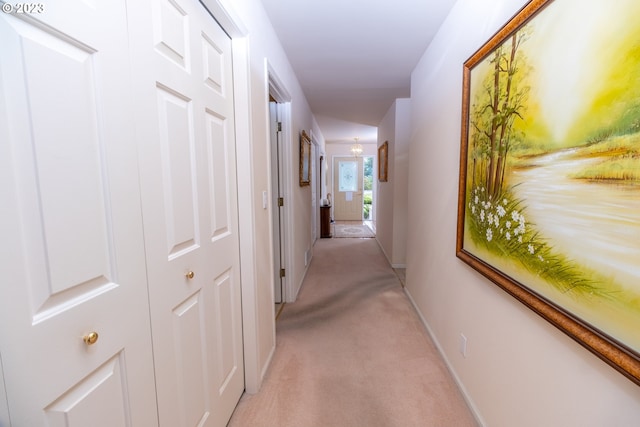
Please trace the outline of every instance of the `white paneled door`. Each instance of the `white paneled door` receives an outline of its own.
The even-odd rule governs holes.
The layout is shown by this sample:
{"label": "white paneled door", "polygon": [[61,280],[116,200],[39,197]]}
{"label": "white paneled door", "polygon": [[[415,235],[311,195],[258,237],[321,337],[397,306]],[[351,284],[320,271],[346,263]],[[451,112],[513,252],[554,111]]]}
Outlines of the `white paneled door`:
{"label": "white paneled door", "polygon": [[12,426],[157,426],[154,379],[134,127],[132,117],[126,11],[124,1],[105,1],[46,2],[31,14],[0,13],[0,237],[0,351]]}
{"label": "white paneled door", "polygon": [[[225,426],[244,389],[240,286],[233,92],[230,39],[196,0],[138,0],[129,6],[132,28],[140,34],[133,34],[134,93],[137,104],[140,173],[156,375],[160,424],[168,426]],[[149,20],[148,7],[153,11]]]}

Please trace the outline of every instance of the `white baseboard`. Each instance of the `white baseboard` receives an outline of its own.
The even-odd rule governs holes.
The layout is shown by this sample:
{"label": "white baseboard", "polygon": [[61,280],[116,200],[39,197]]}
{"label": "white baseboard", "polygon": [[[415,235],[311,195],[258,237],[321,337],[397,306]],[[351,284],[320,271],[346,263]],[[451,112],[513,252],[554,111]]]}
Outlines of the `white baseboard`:
{"label": "white baseboard", "polygon": [[394,268],[389,257],[384,248],[378,239],[377,234],[375,238],[375,239],[377,243],[385,257],[389,265],[393,268]]}
{"label": "white baseboard", "polygon": [[375,239],[378,244],[389,264],[392,268],[406,268],[406,264],[394,264],[389,257],[384,248],[376,236]]}
{"label": "white baseboard", "polygon": [[296,301],[299,294],[304,284],[304,281],[309,270],[313,257],[313,251],[309,249],[309,257],[303,273],[302,277],[297,285],[295,289],[291,289],[292,292],[290,296],[288,293],[285,297],[285,303],[292,303]]}
{"label": "white baseboard", "polygon": [[275,355],[276,347],[275,343],[274,345],[270,350],[269,354],[261,372],[260,377],[260,385],[258,389],[253,392],[248,392],[248,394],[254,394],[258,392],[262,387],[262,385],[266,376],[268,372],[271,367],[272,362]]}
{"label": "white baseboard", "polygon": [[405,286],[404,291],[411,303],[414,309],[441,356],[444,362],[462,394],[464,399],[472,413],[479,426],[484,427],[487,426],[481,416],[479,411],[465,387],[450,363],[440,344],[435,335],[423,316],[407,288]]}

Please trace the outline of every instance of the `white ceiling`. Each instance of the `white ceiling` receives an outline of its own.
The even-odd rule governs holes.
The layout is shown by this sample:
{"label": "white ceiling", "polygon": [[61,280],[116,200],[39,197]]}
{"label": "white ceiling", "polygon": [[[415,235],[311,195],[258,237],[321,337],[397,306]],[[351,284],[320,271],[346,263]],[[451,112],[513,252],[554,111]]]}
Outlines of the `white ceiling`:
{"label": "white ceiling", "polygon": [[289,58],[326,141],[352,143],[355,137],[359,137],[361,142],[377,142],[377,126],[395,99],[410,96],[410,74],[456,0],[261,0]]}

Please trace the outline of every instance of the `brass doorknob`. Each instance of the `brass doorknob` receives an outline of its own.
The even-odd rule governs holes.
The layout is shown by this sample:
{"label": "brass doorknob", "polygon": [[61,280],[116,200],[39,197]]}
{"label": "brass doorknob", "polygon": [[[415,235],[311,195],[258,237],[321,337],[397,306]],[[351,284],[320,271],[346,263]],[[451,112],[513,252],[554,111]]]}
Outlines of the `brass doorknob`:
{"label": "brass doorknob", "polygon": [[189,271],[184,275],[189,279],[193,279],[195,277],[195,273],[193,271]]}
{"label": "brass doorknob", "polygon": [[97,332],[90,332],[83,337],[84,342],[88,345],[92,345],[97,342],[99,336]]}

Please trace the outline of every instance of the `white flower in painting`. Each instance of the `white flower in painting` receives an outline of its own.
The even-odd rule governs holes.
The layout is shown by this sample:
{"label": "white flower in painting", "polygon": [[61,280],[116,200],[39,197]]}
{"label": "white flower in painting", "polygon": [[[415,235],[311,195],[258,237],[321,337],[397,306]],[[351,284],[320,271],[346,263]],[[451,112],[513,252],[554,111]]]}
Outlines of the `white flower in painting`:
{"label": "white flower in painting", "polygon": [[484,222],[485,216],[485,211],[483,210],[481,210],[480,215],[481,222]]}
{"label": "white flower in painting", "polygon": [[542,262],[544,262],[544,258],[540,255],[538,255],[538,259]]}
{"label": "white flower in painting", "polygon": [[474,199],[474,203],[477,204],[478,204],[479,200],[479,197],[476,195]]}
{"label": "white flower in painting", "polygon": [[510,230],[511,228],[511,221],[507,221],[505,224],[505,227]]}
{"label": "white flower in painting", "polygon": [[503,206],[499,205],[498,205],[497,209],[496,207],[497,214],[500,218],[504,217],[506,215],[506,211]]}
{"label": "white flower in painting", "polygon": [[505,207],[508,203],[508,201],[505,197],[505,199],[503,199],[503,205],[505,205]]}
{"label": "white flower in painting", "polygon": [[518,212],[514,210],[511,215],[512,219],[514,222],[518,222],[520,216]]}
{"label": "white flower in painting", "polygon": [[494,215],[491,213],[489,213],[488,216],[488,221],[489,225],[493,224],[494,220]]}
{"label": "white flower in painting", "polygon": [[534,254],[535,250],[533,245],[531,244],[528,245],[528,250],[530,254]]}
{"label": "white flower in painting", "polygon": [[475,206],[471,206],[471,210],[472,214],[475,214],[476,208]]}
{"label": "white flower in painting", "polygon": [[489,227],[486,231],[486,235],[487,241],[491,241],[493,237],[493,233],[491,229]]}
{"label": "white flower in painting", "polygon": [[506,240],[509,241],[511,240],[511,233],[509,232],[507,232],[505,236]]}

